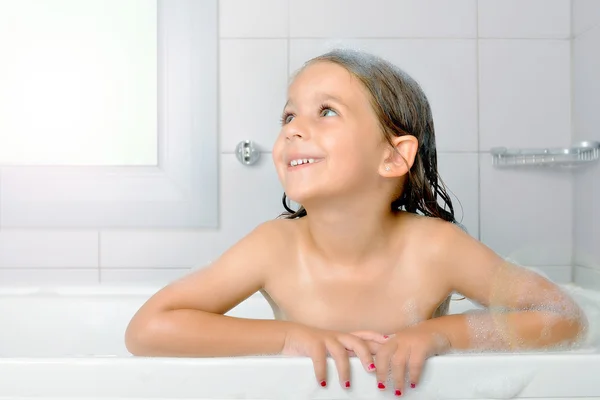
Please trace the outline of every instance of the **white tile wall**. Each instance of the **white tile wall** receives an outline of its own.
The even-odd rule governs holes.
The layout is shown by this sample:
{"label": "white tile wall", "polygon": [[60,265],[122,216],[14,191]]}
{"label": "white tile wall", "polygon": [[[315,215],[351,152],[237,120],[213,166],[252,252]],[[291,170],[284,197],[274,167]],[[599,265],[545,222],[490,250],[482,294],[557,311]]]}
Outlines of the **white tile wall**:
{"label": "white tile wall", "polygon": [[551,38],[568,39],[571,33],[570,26],[571,0],[479,0],[478,4],[479,22],[479,37],[484,38]]}
{"label": "white tile wall", "polygon": [[600,2],[597,0],[572,0],[572,34],[574,38],[592,27],[600,25]]}
{"label": "white tile wall", "polygon": [[191,272],[189,268],[156,268],[134,269],[113,269],[103,268],[100,273],[100,283],[103,284],[116,285],[120,284],[127,285],[133,285],[141,283],[145,285],[150,285],[163,286],[176,280]]}
{"label": "white tile wall", "polygon": [[0,268],[0,286],[30,286],[32,285],[41,287],[46,286],[62,286],[85,285],[93,285],[99,283],[99,269],[88,269],[46,268]]}
{"label": "white tile wall", "polygon": [[479,49],[480,79],[480,150],[487,151],[494,146],[519,147],[529,147],[564,146],[570,144],[571,119],[570,114],[570,42],[566,40],[489,40],[480,40]]}
{"label": "white tile wall", "polygon": [[[223,155],[221,161],[221,199],[221,232],[224,236],[219,236],[220,241],[224,240],[226,247],[262,222],[279,216],[284,210],[282,203],[283,190],[273,165],[271,153],[263,153],[258,163],[250,167],[245,166],[238,162],[234,155]],[[219,251],[225,250],[222,247]]]}
{"label": "white tile wall", "polygon": [[68,229],[62,230],[36,230],[14,229],[5,229],[0,231],[0,268],[98,268],[98,245],[99,235],[97,231]]}
{"label": "white tile wall", "polygon": [[[600,141],[600,114],[598,110],[600,102],[600,1],[591,1],[573,0],[573,7],[573,97],[574,139],[578,141],[587,140]],[[575,275],[576,282],[589,286],[595,284],[600,288],[600,208],[600,163],[581,170],[575,175],[574,192],[574,238],[575,242],[574,263],[577,267]]]}
{"label": "white tile wall", "polygon": [[219,92],[220,102],[219,117],[221,133],[220,140],[222,152],[233,152],[240,141],[248,139],[255,141],[264,151],[270,151],[280,128],[280,118],[286,97],[287,77],[287,39],[222,39],[220,43],[220,63]]}
{"label": "white tile wall", "polygon": [[589,268],[594,268],[600,271],[600,211],[598,207],[600,203],[600,164],[598,164],[584,169],[576,174],[574,185],[574,265],[583,266]]}
{"label": "white tile wall", "polygon": [[365,37],[392,37],[433,37],[437,38],[476,37],[476,0],[455,0],[451,1],[441,0],[372,0],[367,3],[361,0],[290,0],[290,36],[294,38]]}
{"label": "white tile wall", "polygon": [[550,170],[503,170],[493,168],[491,155],[483,154],[480,161],[481,179],[480,186],[481,240],[502,255],[525,265],[570,265],[572,254],[572,178],[570,173]]}
{"label": "white tile wall", "polygon": [[[194,230],[0,231],[0,284],[57,282],[166,283],[194,268],[201,268],[262,221],[275,217],[282,211],[281,190],[269,153],[278,128],[289,74],[309,58],[335,45],[359,47],[386,57],[414,76],[427,92],[433,109],[438,141],[440,174],[460,202],[453,197],[457,214],[472,235],[480,238],[494,249],[530,265],[552,265],[556,277],[571,261],[572,182],[563,174],[494,170],[486,153],[491,146],[541,146],[562,145],[570,141],[570,53],[568,0],[372,0],[219,0],[220,63],[219,76],[220,165],[220,228],[215,231]],[[265,151],[259,164],[249,167],[241,165],[232,153],[239,140],[252,139]],[[592,10],[592,3],[574,1],[574,11]],[[575,21],[573,29],[592,23]]]}
{"label": "white tile wall", "polygon": [[438,158],[438,170],[441,177],[444,182],[451,197],[457,221],[464,225],[472,237],[479,238],[479,180],[478,174],[479,162],[477,153],[441,153]]}
{"label": "white tile wall", "polygon": [[586,138],[600,140],[600,136],[598,127],[600,127],[600,114],[599,109],[600,99],[600,25],[599,25],[574,38],[573,44],[573,68],[574,72],[573,77],[574,92],[573,101],[573,112],[575,128],[575,135],[576,139],[583,140]]}
{"label": "white tile wall", "polygon": [[280,0],[219,0],[219,32],[221,38],[283,38],[288,36],[288,2]]}
{"label": "white tile wall", "polygon": [[573,281],[578,285],[584,288],[593,290],[597,290],[600,286],[600,270],[583,267],[577,267],[574,272],[574,277]]}
{"label": "white tile wall", "polygon": [[165,230],[161,231],[143,230],[139,231],[131,230],[103,230],[100,234],[101,261],[102,268],[158,268],[162,267],[177,268],[190,268],[200,263],[206,263],[210,260],[206,256],[213,256],[212,252],[216,238],[213,232],[191,231],[179,231]]}

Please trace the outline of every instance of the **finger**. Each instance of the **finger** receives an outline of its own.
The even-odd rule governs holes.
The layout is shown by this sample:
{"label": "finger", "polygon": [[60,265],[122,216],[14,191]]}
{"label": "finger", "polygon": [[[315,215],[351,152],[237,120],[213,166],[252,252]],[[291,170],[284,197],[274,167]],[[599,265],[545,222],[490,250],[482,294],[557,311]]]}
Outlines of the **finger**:
{"label": "finger", "polygon": [[357,356],[360,360],[363,367],[367,372],[373,371],[375,366],[373,358],[373,354],[370,348],[368,343],[357,337],[349,335],[341,335],[339,338],[340,342],[347,348],[352,350]]}
{"label": "finger", "polygon": [[312,360],[316,379],[320,386],[325,387],[327,384],[327,358],[326,347],[323,345],[318,345],[312,350],[309,355]]}
{"label": "finger", "polygon": [[[368,340],[364,340],[364,342],[368,348],[372,356],[376,354],[383,343],[381,343],[374,341]],[[350,356],[355,356],[356,354],[351,351],[351,350],[347,348],[346,350],[352,355]],[[370,370],[374,370],[374,367],[370,369],[367,368],[368,372]],[[352,334],[350,335],[354,336],[356,335]],[[362,338],[358,337],[358,338],[362,340]],[[371,363],[367,364],[370,365]]]}
{"label": "finger", "polygon": [[376,364],[376,372],[377,384],[379,389],[386,389],[385,383],[386,384],[388,374],[390,367],[391,356],[395,353],[397,346],[383,345],[380,349],[376,355],[375,366]]}
{"label": "finger", "polygon": [[370,331],[364,330],[366,331],[360,331],[352,332],[352,334],[364,340],[370,341],[374,341],[378,343],[383,344],[388,340],[389,340],[389,336],[374,331]]}
{"label": "finger", "polygon": [[411,388],[414,388],[418,384],[422,374],[423,368],[425,364],[427,357],[424,352],[419,352],[413,351],[410,356],[408,362],[409,376]]}
{"label": "finger", "polygon": [[350,349],[346,348],[346,350],[348,357],[356,357],[356,355],[354,351]]}
{"label": "finger", "polygon": [[327,342],[326,341],[327,350],[334,360],[338,373],[340,384],[343,388],[350,388],[350,367],[349,358],[345,347],[338,340],[333,339]]}
{"label": "finger", "polygon": [[398,349],[392,357],[391,362],[392,377],[394,382],[395,394],[399,396],[404,392],[405,388],[406,366],[409,355],[406,351],[402,349]]}
{"label": "finger", "polygon": [[371,354],[374,355],[378,353],[380,348],[384,345],[373,341],[369,341],[365,343],[369,349]]}

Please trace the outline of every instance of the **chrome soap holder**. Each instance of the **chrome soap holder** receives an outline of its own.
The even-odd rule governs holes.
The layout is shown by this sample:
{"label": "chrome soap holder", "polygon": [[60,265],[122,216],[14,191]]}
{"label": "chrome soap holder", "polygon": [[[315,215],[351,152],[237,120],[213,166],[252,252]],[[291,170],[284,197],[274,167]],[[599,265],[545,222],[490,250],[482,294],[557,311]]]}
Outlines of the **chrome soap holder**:
{"label": "chrome soap holder", "polygon": [[260,158],[261,153],[253,141],[248,140],[244,140],[236,145],[235,153],[237,158],[242,164],[247,165],[252,165],[256,163]]}
{"label": "chrome soap holder", "polygon": [[522,149],[509,149],[505,147],[495,147],[490,150],[493,157],[493,165],[500,168],[506,168],[528,166],[556,166],[569,168],[596,161],[600,158],[600,142],[596,141],[584,141],[575,144],[569,148]]}

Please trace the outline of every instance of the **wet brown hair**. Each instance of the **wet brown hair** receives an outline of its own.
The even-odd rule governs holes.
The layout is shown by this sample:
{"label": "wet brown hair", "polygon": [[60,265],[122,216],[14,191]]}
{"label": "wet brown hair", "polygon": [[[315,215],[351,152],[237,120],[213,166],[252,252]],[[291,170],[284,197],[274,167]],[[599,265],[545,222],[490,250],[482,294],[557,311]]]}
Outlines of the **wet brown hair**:
{"label": "wet brown hair", "polygon": [[[406,73],[388,61],[368,53],[354,50],[336,49],[310,60],[304,64],[303,68],[317,62],[331,62],[343,67],[359,80],[370,94],[372,107],[377,117],[386,140],[393,146],[391,139],[396,136],[413,135],[418,139],[419,147],[413,165],[409,171],[401,194],[391,202],[391,210],[403,210],[445,220],[451,222],[456,222],[452,202],[440,177],[437,168],[437,155],[433,119],[431,109],[426,96],[418,83]],[[291,219],[304,217],[308,214],[302,206],[297,210],[290,209],[285,192],[282,201],[286,211],[280,216]]]}

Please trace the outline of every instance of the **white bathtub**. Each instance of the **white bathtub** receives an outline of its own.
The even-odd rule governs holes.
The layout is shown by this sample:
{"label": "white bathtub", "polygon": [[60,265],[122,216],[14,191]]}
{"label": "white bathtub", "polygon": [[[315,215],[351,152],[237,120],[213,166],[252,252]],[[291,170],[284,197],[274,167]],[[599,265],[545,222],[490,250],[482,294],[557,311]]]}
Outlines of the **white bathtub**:
{"label": "white bathtub", "polygon": [[[317,387],[309,358],[261,357],[197,359],[169,358],[141,358],[130,356],[123,343],[124,330],[134,311],[159,288],[88,287],[44,289],[0,289],[0,399],[66,399],[338,399],[393,399],[393,391],[379,392],[374,376],[365,372],[356,358],[352,359],[353,374],[351,390],[341,389],[337,383],[334,365],[330,362],[329,388]],[[416,390],[407,390],[403,397],[419,399],[476,399],[509,398],[563,399],[584,398],[600,399],[600,351],[591,345],[578,350],[561,353],[484,355],[478,354],[441,356],[429,360],[421,383]],[[254,296],[231,311],[230,315],[260,318],[272,318],[270,308],[262,297]],[[451,312],[461,312],[471,307],[468,302],[452,302]],[[584,295],[596,296],[600,302],[600,294],[583,291]]]}

